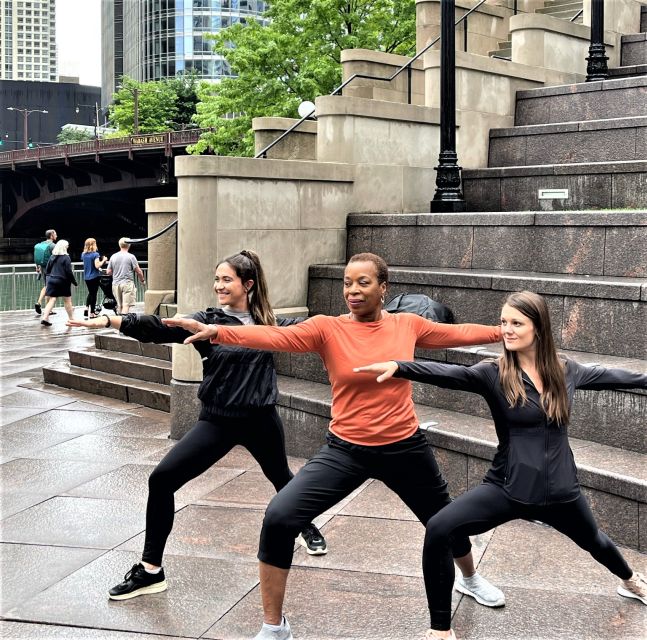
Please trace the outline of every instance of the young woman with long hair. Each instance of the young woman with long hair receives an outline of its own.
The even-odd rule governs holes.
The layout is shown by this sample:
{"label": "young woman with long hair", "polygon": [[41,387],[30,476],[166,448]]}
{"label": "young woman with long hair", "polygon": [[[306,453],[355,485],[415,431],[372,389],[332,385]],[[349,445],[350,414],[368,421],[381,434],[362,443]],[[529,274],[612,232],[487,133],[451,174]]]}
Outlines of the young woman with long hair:
{"label": "young woman with long hair", "polygon": [[558,355],[553,340],[549,313],[545,298],[531,292],[523,291],[509,295],[500,313],[504,352],[497,360],[487,360],[471,367],[431,362],[390,361],[359,367],[357,373],[378,373],[377,381],[392,384],[401,378],[429,383],[441,387],[478,393],[485,398],[491,411],[499,442],[493,462],[482,483],[457,498],[427,522],[423,559],[425,584],[430,605],[431,627],[425,638],[455,638],[451,628],[451,598],[454,570],[450,552],[452,541],[465,536],[480,534],[504,523],[519,518],[544,522],[570,538],[622,580],[617,593],[647,603],[647,583],[643,575],[633,571],[610,539],[598,528],[585,497],[581,493],[567,431],[572,400],[576,389],[589,390],[647,388],[647,375],[624,370],[582,365]]}
{"label": "young woman with long hair", "polygon": [[108,262],[108,258],[99,254],[95,238],[90,237],[86,239],[81,257],[84,265],[84,280],[88,290],[88,294],[85,305],[84,316],[92,318],[96,316],[97,308],[97,294],[99,287],[100,276],[101,274],[99,270]]}
{"label": "young woman with long hair", "polygon": [[[166,590],[167,585],[162,564],[163,551],[174,521],[174,493],[190,480],[202,474],[237,445],[247,448],[278,492],[294,477],[287,463],[283,426],[275,407],[278,397],[273,357],[270,352],[202,343],[194,344],[203,361],[203,380],[197,393],[202,405],[198,421],[160,462],[150,476],[144,549],[141,562],[134,565],[126,574],[123,581],[108,591],[112,600],[122,600]],[[223,260],[216,267],[214,289],[221,307],[195,313],[192,318],[206,325],[287,325],[297,323],[298,319],[276,319],[270,304],[265,276],[257,253],[245,250]],[[191,334],[182,328],[165,326],[158,316],[130,314],[115,317],[103,316],[85,321],[77,320],[68,322],[68,326],[100,328],[112,327],[141,342],[182,343]],[[326,543],[317,528],[308,521],[295,534],[309,554],[318,555],[326,553]]]}
{"label": "young woman with long hair", "polygon": [[[388,266],[381,257],[369,252],[352,256],[344,271],[343,292],[349,313],[335,317],[318,315],[292,327],[224,327],[208,326],[193,319],[167,319],[165,324],[195,333],[186,342],[209,339],[217,343],[292,352],[317,352],[327,368],[332,390],[332,419],[326,444],[271,501],[264,518],[258,557],[264,623],[255,640],[290,640],[293,635],[283,613],[283,603],[289,569],[292,561],[294,536],[301,526],[347,496],[369,478],[379,479],[400,497],[423,524],[434,514],[451,502],[447,486],[415,414],[409,381],[400,380],[385,389],[368,376],[355,376],[352,369],[366,360],[366,353],[412,359],[415,347],[438,348],[500,341],[500,328],[472,324],[442,325],[409,313],[390,314],[382,309],[388,282]],[[488,606],[503,606],[504,595],[475,572],[469,539],[465,536],[455,540],[452,551],[462,572],[461,590]]]}

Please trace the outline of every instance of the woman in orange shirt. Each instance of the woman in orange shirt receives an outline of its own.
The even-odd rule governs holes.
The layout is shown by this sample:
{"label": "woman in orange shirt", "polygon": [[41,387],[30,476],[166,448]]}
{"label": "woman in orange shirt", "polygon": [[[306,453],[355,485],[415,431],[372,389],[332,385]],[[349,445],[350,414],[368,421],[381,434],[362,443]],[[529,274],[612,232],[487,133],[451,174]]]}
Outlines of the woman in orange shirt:
{"label": "woman in orange shirt", "polygon": [[[192,319],[165,319],[168,326],[180,326],[194,334],[185,341],[202,340],[268,350],[319,353],[327,369],[332,389],[332,418],[326,444],[271,501],[265,514],[258,553],[264,623],[255,640],[291,640],[290,626],[283,615],[283,600],[296,537],[303,525],[347,496],[369,478],[379,479],[400,497],[423,524],[451,501],[446,485],[424,433],[418,428],[409,381],[399,380],[385,388],[371,376],[357,376],[352,369],[366,362],[367,357],[376,360],[411,360],[416,346],[433,349],[494,342],[501,339],[499,327],[470,324],[448,325],[435,323],[412,314],[390,314],[382,309],[388,282],[388,267],[383,259],[371,253],[353,255],[345,269],[343,291],[349,313],[338,317],[316,316],[291,327],[250,326],[230,327],[202,324]],[[469,539],[463,536],[454,542],[453,555],[462,573],[456,588],[487,606],[503,606],[503,594],[475,572]]]}

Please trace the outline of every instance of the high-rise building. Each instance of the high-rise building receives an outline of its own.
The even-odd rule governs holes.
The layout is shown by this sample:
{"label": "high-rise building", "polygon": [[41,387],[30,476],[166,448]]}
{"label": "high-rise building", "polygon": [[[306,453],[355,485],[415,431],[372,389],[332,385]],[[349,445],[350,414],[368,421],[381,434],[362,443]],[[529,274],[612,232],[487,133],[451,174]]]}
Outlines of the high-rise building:
{"label": "high-rise building", "polygon": [[56,37],[55,22],[55,0],[0,0],[0,79],[14,80],[57,81]]}
{"label": "high-rise building", "polygon": [[[194,70],[204,79],[216,81],[232,74],[224,58],[212,51],[212,43],[206,36],[238,22],[244,23],[250,19],[257,19],[266,10],[266,2],[262,0],[104,0],[102,32],[103,66],[105,70],[102,88],[103,102],[109,102],[116,88],[116,84],[122,74],[140,81],[159,80]],[[120,31],[123,39],[119,43]]]}

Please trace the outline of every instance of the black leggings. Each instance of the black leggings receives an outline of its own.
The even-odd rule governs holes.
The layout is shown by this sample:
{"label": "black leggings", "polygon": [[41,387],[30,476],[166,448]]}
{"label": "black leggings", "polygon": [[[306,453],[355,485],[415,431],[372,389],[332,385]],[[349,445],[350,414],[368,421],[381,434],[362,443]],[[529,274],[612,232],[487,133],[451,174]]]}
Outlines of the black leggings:
{"label": "black leggings", "polygon": [[149,479],[149,492],[146,515],[146,533],[142,560],[160,567],[166,542],[172,529],[174,517],[174,493],[186,483],[204,472],[224,456],[236,445],[243,445],[260,465],[263,472],[278,492],[294,477],[287,463],[283,426],[275,407],[258,410],[246,418],[231,418],[221,417],[213,421],[199,420],[166,455],[153,471]]}
{"label": "black leggings", "polygon": [[100,278],[96,278],[85,281],[88,291],[85,305],[91,309],[91,313],[96,313],[97,304],[96,304]]}
{"label": "black leggings", "polygon": [[[296,475],[293,480],[272,499],[266,511],[261,534],[258,557],[262,562],[288,570],[292,561],[295,537],[305,524],[347,496],[369,478],[379,479],[400,497],[422,523],[426,524],[429,518],[451,502],[446,483],[441,474],[431,448],[422,432],[418,430],[413,436],[393,444],[378,446],[355,445],[329,434],[327,443]],[[470,553],[471,545],[467,536],[456,540],[452,550],[456,558]]]}
{"label": "black leggings", "polygon": [[432,518],[427,525],[423,554],[423,570],[428,601],[430,605],[431,629],[449,630],[451,621],[451,602],[454,579],[454,567],[451,557],[450,548],[454,538],[480,534],[513,519],[539,520],[567,536],[618,577],[625,580],[631,577],[632,571],[615,545],[597,526],[586,499],[581,495],[574,501],[544,506],[538,505],[527,505],[511,500],[500,487],[489,483],[482,483],[462,495]]}

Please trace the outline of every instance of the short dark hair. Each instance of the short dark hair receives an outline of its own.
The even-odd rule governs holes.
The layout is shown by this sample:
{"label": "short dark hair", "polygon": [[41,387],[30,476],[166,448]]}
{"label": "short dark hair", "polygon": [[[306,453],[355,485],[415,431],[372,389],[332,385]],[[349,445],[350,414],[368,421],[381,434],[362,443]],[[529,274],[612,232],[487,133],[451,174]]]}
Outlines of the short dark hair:
{"label": "short dark hair", "polygon": [[388,266],[385,260],[381,257],[375,254],[368,252],[353,255],[349,260],[348,264],[355,262],[371,262],[374,264],[376,271],[379,284],[385,283],[388,284]]}
{"label": "short dark hair", "polygon": [[52,239],[53,236],[56,235],[56,231],[54,229],[50,229],[46,231],[45,235],[46,239]]}

